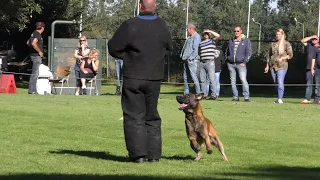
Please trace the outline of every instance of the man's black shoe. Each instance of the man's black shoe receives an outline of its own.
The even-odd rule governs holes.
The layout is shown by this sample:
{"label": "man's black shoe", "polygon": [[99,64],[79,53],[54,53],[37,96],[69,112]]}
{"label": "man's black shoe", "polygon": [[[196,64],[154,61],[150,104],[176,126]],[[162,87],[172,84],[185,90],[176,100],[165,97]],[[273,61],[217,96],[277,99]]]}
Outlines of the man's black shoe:
{"label": "man's black shoe", "polygon": [[248,99],[243,100],[246,102],[250,102],[250,100]]}
{"label": "man's black shoe", "polygon": [[146,159],[143,157],[139,157],[137,158],[131,159],[130,158],[131,162],[138,163],[142,163],[146,162]]}
{"label": "man's black shoe", "polygon": [[148,159],[148,162],[156,163],[159,162],[159,159]]}
{"label": "man's black shoe", "polygon": [[239,101],[239,98],[233,98],[232,101],[237,102]]}
{"label": "man's black shoe", "polygon": [[211,95],[210,100],[216,100],[218,98],[216,96],[212,96]]}

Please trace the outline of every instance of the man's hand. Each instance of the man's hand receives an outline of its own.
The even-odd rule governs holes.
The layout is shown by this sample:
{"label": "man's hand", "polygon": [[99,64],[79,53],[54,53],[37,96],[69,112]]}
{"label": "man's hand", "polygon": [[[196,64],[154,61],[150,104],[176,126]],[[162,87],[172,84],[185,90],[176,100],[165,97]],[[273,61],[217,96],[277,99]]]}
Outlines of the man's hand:
{"label": "man's hand", "polygon": [[43,57],[43,53],[41,52],[39,52],[39,56],[42,57]]}
{"label": "man's hand", "polygon": [[311,72],[312,76],[314,76],[314,69],[312,67]]}
{"label": "man's hand", "polygon": [[240,66],[246,66],[246,64],[245,63],[241,63]]}
{"label": "man's hand", "polygon": [[267,65],[264,70],[264,73],[268,73],[269,69],[269,67]]}

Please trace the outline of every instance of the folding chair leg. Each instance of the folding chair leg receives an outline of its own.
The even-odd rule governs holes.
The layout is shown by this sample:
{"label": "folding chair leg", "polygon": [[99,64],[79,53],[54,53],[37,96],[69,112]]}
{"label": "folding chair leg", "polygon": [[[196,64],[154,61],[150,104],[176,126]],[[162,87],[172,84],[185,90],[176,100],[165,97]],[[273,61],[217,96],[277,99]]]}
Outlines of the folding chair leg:
{"label": "folding chair leg", "polygon": [[62,90],[64,82],[65,81],[62,81],[61,86],[60,96],[62,94]]}
{"label": "folding chair leg", "polygon": [[54,91],[55,91],[55,94],[57,94],[56,90],[55,83],[52,83]]}
{"label": "folding chair leg", "polygon": [[67,82],[68,87],[69,95],[71,95],[69,84],[68,79]]}
{"label": "folding chair leg", "polygon": [[92,95],[91,91],[92,93],[92,86],[93,82],[92,81],[94,80],[91,80],[90,93],[90,95]]}
{"label": "folding chair leg", "polygon": [[99,92],[98,91],[96,80],[95,81],[95,92]]}

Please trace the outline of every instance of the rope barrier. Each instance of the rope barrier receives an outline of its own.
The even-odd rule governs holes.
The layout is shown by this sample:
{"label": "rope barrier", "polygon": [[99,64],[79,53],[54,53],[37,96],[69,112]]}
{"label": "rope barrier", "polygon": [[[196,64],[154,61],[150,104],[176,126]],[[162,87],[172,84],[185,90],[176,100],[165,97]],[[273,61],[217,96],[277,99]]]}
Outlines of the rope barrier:
{"label": "rope barrier", "polygon": [[[277,84],[249,84],[249,86],[259,86],[268,87],[277,86]],[[8,74],[21,75],[30,76],[33,74],[25,73],[9,72],[1,72],[4,74]],[[308,85],[306,84],[284,84],[284,86],[291,87],[304,87]],[[173,85],[184,85],[184,83],[174,82],[162,82],[162,84]],[[106,81],[111,79],[98,78],[95,80],[100,81]],[[224,83],[219,85],[223,86],[231,86],[231,84],[227,84]],[[69,77],[69,79],[75,80],[77,78]],[[235,84],[238,86],[243,85],[241,84]],[[93,78],[86,78],[90,80]],[[195,83],[188,83],[190,85]],[[317,84],[312,84],[312,86],[314,86]]]}

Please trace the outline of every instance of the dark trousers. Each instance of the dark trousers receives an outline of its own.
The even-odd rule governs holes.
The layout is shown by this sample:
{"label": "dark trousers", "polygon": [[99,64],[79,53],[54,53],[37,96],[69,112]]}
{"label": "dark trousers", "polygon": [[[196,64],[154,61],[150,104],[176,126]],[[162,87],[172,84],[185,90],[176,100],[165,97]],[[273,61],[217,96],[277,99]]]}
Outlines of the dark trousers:
{"label": "dark trousers", "polygon": [[160,159],[162,152],[161,124],[161,119],[158,112],[157,108],[161,82],[160,80],[153,81],[145,80],[132,79],[123,77],[122,97],[121,99],[124,121],[124,133],[125,137],[126,145],[129,155],[129,157],[133,159],[139,157],[144,156],[149,159]]}
{"label": "dark trousers", "polygon": [[312,95],[313,87],[313,82],[314,76],[313,78],[312,74],[310,70],[307,70],[306,75],[306,79],[307,83],[306,90],[305,99],[309,100],[310,101]]}
{"label": "dark trousers", "polygon": [[315,78],[316,87],[315,102],[319,102],[320,100],[320,72],[318,72],[316,71],[314,76]]}

